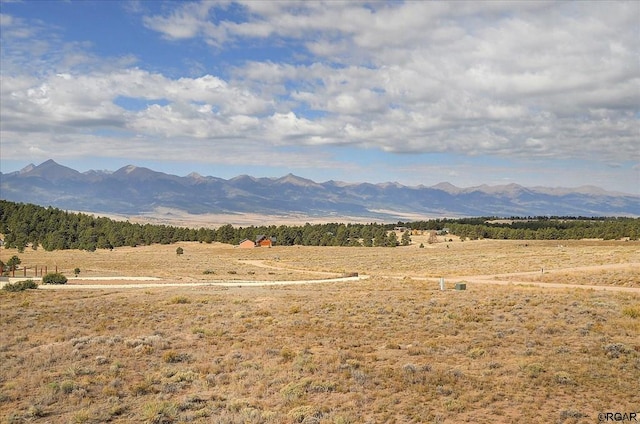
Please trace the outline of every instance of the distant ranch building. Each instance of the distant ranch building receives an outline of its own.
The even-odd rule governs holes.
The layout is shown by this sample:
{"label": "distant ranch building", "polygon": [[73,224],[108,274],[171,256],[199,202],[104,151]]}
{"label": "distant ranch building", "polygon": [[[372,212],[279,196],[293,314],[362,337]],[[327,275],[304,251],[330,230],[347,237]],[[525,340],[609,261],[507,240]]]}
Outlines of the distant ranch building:
{"label": "distant ranch building", "polygon": [[257,236],[256,241],[255,243],[256,247],[272,247],[275,243],[275,237],[273,237],[269,238],[264,235],[261,235]]}
{"label": "distant ranch building", "polygon": [[243,240],[239,245],[240,248],[269,247],[272,247],[276,241],[276,237],[268,237],[264,235],[258,235],[254,241],[247,239]]}
{"label": "distant ranch building", "polygon": [[240,241],[239,247],[242,248],[253,248],[255,247],[255,243],[252,240],[246,239],[241,242]]}

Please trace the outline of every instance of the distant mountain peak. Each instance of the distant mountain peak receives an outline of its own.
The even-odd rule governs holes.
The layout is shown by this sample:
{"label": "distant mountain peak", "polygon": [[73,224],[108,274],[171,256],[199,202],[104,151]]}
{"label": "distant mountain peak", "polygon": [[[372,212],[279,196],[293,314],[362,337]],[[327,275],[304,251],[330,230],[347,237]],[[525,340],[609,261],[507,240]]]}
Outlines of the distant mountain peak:
{"label": "distant mountain peak", "polygon": [[20,174],[25,174],[31,172],[36,166],[32,163],[30,163],[30,164],[26,166],[19,171]]}
{"label": "distant mountain peak", "polygon": [[247,175],[241,175],[229,180],[215,177],[204,177],[194,172],[185,177],[167,174],[142,167],[128,165],[114,172],[102,171],[79,172],[49,160],[37,166],[30,164],[21,171],[3,175],[0,181],[2,198],[11,201],[30,202],[67,209],[107,213],[143,214],[161,208],[186,211],[190,213],[250,213],[283,215],[295,213],[317,217],[344,216],[395,221],[411,216],[422,216],[426,219],[447,216],[525,216],[529,215],[640,216],[640,196],[606,191],[597,187],[585,186],[573,189],[565,188],[526,187],[513,183],[495,186],[485,184],[468,188],[459,188],[448,182],[442,182],[430,187],[422,185],[409,187],[393,182],[374,184],[365,182],[349,183],[330,180],[321,184],[291,173],[279,178],[257,178]]}
{"label": "distant mountain peak", "polygon": [[513,195],[523,191],[527,191],[528,189],[522,186],[515,183],[510,183],[503,185],[490,185],[484,184],[477,186],[472,187],[462,190],[465,192],[470,192],[477,191],[488,194],[495,195]]}
{"label": "distant mountain peak", "polygon": [[123,176],[151,177],[152,176],[167,175],[162,173],[152,170],[148,168],[131,165],[127,165],[114,172],[114,175],[122,177]]}
{"label": "distant mountain peak", "polygon": [[161,172],[155,171],[145,167],[139,167],[132,165],[127,165],[114,172],[111,176],[112,178],[121,182],[130,182],[130,184],[143,183],[152,183],[161,187],[157,190],[162,190],[162,183],[167,181],[176,182],[182,181],[184,183],[188,183],[184,178],[173,175],[166,174]]}
{"label": "distant mountain peak", "polygon": [[444,191],[451,194],[460,192],[462,189],[448,182],[441,182],[437,184],[430,187],[439,190]]}
{"label": "distant mountain peak", "polygon": [[342,181],[332,180],[330,180],[324,183],[326,185],[338,187],[347,187],[355,184]]}
{"label": "distant mountain peak", "polygon": [[59,164],[53,160],[51,159],[31,168],[31,164],[20,171],[20,175],[34,177],[40,177],[52,181],[57,181],[67,179],[77,179],[81,177],[81,173],[71,168]]}
{"label": "distant mountain peak", "polygon": [[384,189],[391,187],[398,188],[407,187],[402,185],[397,182],[383,182],[385,183],[380,183],[375,185],[377,186]]}
{"label": "distant mountain peak", "polygon": [[311,187],[309,186],[317,187],[321,187],[321,185],[312,180],[303,178],[290,173],[282,177],[275,179],[274,182],[281,184],[289,184],[297,186],[306,187]]}
{"label": "distant mountain peak", "polygon": [[235,182],[249,181],[256,182],[257,180],[256,178],[249,175],[243,174],[232,178],[228,181]]}

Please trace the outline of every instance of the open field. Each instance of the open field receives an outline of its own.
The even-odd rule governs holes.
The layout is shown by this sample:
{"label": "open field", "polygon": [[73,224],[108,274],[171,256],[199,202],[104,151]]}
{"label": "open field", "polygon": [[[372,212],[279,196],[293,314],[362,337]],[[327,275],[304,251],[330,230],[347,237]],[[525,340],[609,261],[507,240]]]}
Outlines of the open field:
{"label": "open field", "polygon": [[[338,215],[324,216],[314,216],[303,214],[268,215],[254,213],[204,214],[190,214],[182,210],[164,207],[157,207],[154,211],[139,215],[126,215],[102,213],[97,214],[84,211],[75,211],[91,215],[107,217],[114,220],[145,224],[147,223],[195,228],[203,227],[208,228],[216,228],[228,224],[238,227],[246,227],[254,225],[260,225],[265,222],[275,225],[303,225],[307,223],[316,224],[335,222],[365,223],[378,222],[383,222],[383,219],[366,218],[355,216],[342,216]],[[388,214],[387,222],[391,218],[393,222],[399,219],[416,221],[430,218],[423,215],[415,214],[405,214],[392,211],[379,211],[381,215]]]}
{"label": "open field", "polygon": [[[427,236],[412,236],[412,246],[392,248],[313,247],[305,246],[241,249],[221,243],[180,243],[176,244],[118,248],[111,251],[102,249],[92,252],[72,250],[49,252],[27,248],[22,254],[13,249],[0,249],[0,260],[6,263],[11,256],[18,255],[31,274],[34,267],[46,267],[51,273],[55,268],[71,277],[75,267],[81,268],[81,277],[109,276],[150,276],[174,282],[202,282],[218,280],[299,280],[337,277],[346,272],[357,272],[374,276],[450,278],[479,275],[485,276],[512,273],[532,273],[526,278],[531,281],[621,285],[629,287],[640,287],[639,278],[634,278],[640,262],[640,242],[587,240],[581,241],[533,241],[487,240],[461,242],[455,237],[439,237],[439,243],[427,244]],[[617,267],[614,271],[597,268],[604,265]],[[184,255],[176,255],[177,247],[183,247]],[[23,276],[18,269],[16,277]],[[417,247],[422,243],[425,249]]]}
{"label": "open field", "polygon": [[[16,253],[26,266],[56,266],[70,277],[75,266],[81,268],[81,277],[118,276],[158,277],[163,282],[322,280],[353,271],[371,276],[367,280],[267,287],[147,287],[139,289],[69,290],[39,290],[16,293],[0,292],[0,415],[2,422],[83,423],[118,422],[287,423],[469,422],[596,423],[600,412],[640,412],[640,243],[619,241],[527,242],[502,241],[442,242],[419,249],[420,238],[414,237],[414,245],[404,248],[279,247],[242,250],[227,245],[188,243],[91,252],[26,250],[1,249],[0,258],[5,262]],[[580,284],[586,289],[487,284],[494,281]],[[437,277],[444,276],[449,284],[468,277],[467,291],[438,290]],[[587,285],[635,290],[628,292],[591,291]],[[183,247],[184,255],[176,256],[176,247]]]}

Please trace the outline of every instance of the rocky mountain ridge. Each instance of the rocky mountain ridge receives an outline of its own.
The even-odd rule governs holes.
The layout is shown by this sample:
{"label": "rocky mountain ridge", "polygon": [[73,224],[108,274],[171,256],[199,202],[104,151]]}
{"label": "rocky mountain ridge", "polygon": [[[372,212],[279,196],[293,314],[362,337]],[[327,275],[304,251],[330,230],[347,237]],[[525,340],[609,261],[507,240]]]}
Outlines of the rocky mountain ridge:
{"label": "rocky mountain ridge", "polygon": [[193,214],[216,213],[301,214],[315,217],[346,216],[391,220],[408,213],[427,217],[460,216],[640,216],[640,196],[609,191],[589,186],[574,188],[526,187],[515,184],[461,188],[445,182],[429,186],[406,186],[393,182],[377,184],[330,181],[320,183],[290,174],[277,178],[257,178],[244,174],[228,180],[194,173],[182,177],[131,165],[112,171],[89,171],[82,173],[49,160],[37,166],[31,164],[19,171],[0,175],[0,197],[6,200],[84,211],[126,214],[144,214],[159,208],[173,208]]}

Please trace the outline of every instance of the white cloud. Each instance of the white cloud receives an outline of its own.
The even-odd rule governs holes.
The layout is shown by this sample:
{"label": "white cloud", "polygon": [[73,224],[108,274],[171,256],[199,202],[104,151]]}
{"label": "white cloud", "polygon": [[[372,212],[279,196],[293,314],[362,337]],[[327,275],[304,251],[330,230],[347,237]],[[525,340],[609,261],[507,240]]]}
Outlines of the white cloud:
{"label": "white cloud", "polygon": [[[640,100],[639,34],[637,28],[640,4],[635,2],[401,2],[367,4],[359,2],[207,2],[169,3],[163,14],[142,16],[142,24],[169,40],[166,48],[179,48],[189,38],[215,47],[216,52],[243,48],[246,43],[285,46],[296,52],[289,57],[236,62],[225,78],[210,71],[174,77],[142,67],[133,55],[105,60],[90,53],[91,47],[81,43],[61,43],[53,29],[4,14],[0,18],[3,31],[2,116],[3,154],[18,155],[24,139],[41,141],[46,152],[62,133],[91,150],[101,139],[125,149],[129,137],[139,136],[126,152],[141,155],[188,155],[183,146],[197,146],[195,155],[201,155],[202,149],[223,146],[231,157],[230,150],[274,146],[300,146],[345,145],[392,152],[434,152],[528,158],[573,158],[611,162],[640,161],[640,125],[637,111]],[[152,104],[139,110],[128,110],[115,103],[120,96],[143,100],[164,99],[164,104]],[[105,129],[118,132],[110,138],[96,135]],[[196,57],[190,68],[206,69]],[[232,9],[243,11],[231,20]],[[143,13],[140,5],[130,13]]]}
{"label": "white cloud", "polygon": [[199,3],[189,2],[183,3],[167,16],[144,16],[143,23],[149,28],[158,31],[168,38],[177,40],[182,39],[191,38],[211,31],[214,26],[208,22],[209,11],[214,6],[214,2],[208,2],[204,1]]}

